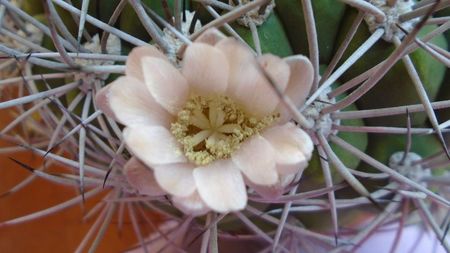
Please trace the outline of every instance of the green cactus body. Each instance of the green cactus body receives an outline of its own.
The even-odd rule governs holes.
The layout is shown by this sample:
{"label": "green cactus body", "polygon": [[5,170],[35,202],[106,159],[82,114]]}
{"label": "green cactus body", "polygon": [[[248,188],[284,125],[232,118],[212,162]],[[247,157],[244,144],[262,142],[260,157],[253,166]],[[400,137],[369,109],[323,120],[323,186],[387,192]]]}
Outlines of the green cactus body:
{"label": "green cactus body", "polygon": [[[193,1],[190,4],[192,12],[193,11],[195,11],[196,15],[203,25],[210,22],[215,19],[214,18],[204,6],[201,2]],[[220,13],[221,11],[220,9],[212,7],[213,8],[214,8],[216,12]],[[220,2],[228,3],[227,2],[226,0],[220,0]]]}
{"label": "green cactus body", "polygon": [[42,1],[38,0],[28,0],[23,2],[21,6],[21,9],[31,15],[35,15],[44,13],[44,7]]}
{"label": "green cactus body", "polygon": [[[437,17],[449,17],[450,15],[450,7],[449,9],[448,7],[444,9],[439,11],[434,15]],[[447,29],[444,33],[444,34],[446,38],[448,43],[449,43],[450,39],[450,31],[448,30]]]}
{"label": "green cactus body", "polygon": [[[376,85],[376,86],[357,101],[357,104],[360,109],[373,109],[383,107],[388,107],[412,104],[419,104],[420,100],[403,62],[399,61],[389,71]],[[435,99],[439,88],[442,82],[446,70],[445,66],[436,60],[422,49],[418,49],[414,53],[410,54],[411,59],[421,79],[428,96],[431,100]],[[394,49],[394,45],[380,40],[344,74],[340,80],[344,82],[373,67],[389,56]],[[347,59],[371,34],[365,24],[361,24],[342,59]],[[399,126],[405,126],[406,124],[403,116],[399,117],[389,117],[371,118],[365,121],[370,125]],[[356,15],[356,11],[349,10],[343,23],[338,41],[342,41]],[[414,114],[412,117],[412,125],[417,126],[423,125],[426,119],[426,114]],[[443,36],[438,36],[431,41],[441,48],[447,49],[447,44]],[[436,26],[427,26],[422,29],[420,34],[426,34]]]}
{"label": "green cactus body", "polygon": [[[383,134],[381,139],[379,134],[370,134],[369,139],[368,146],[366,152],[369,155],[384,164],[388,164],[389,159],[391,155],[399,151],[405,151],[406,136],[402,135],[391,135]],[[438,140],[435,135],[413,135],[411,139],[411,151],[423,157],[426,157],[437,153],[442,150],[442,145]],[[360,170],[378,172],[363,162],[359,167]]]}
{"label": "green cactus body", "polygon": [[[449,100],[450,98],[450,86],[449,88],[450,80],[450,70],[447,68],[443,83],[439,91],[438,98],[436,99],[441,100]],[[450,109],[446,108],[448,109],[438,110],[437,112],[440,122],[443,122],[450,119]],[[446,9],[440,11],[435,15],[438,17],[446,17],[450,16],[450,8],[446,8]],[[444,34],[445,37],[447,41],[447,44],[450,44],[450,32],[448,29]],[[448,134],[447,134],[443,136],[447,138],[446,139],[450,140],[450,135]]]}
{"label": "green cactus body", "polygon": [[[88,15],[90,15],[102,21],[103,22],[108,23],[110,18],[120,1],[121,0],[110,0],[106,1],[102,0],[90,0],[88,8]],[[82,0],[72,0],[72,2],[73,6],[79,9],[83,8],[82,7]]]}
{"label": "green cactus body", "polygon": [[[368,138],[367,148],[364,152],[384,164],[388,164],[391,155],[400,151],[405,151],[406,136],[402,135],[370,134]],[[378,209],[373,206],[366,206],[364,207],[343,209],[339,209],[338,215],[339,227],[353,228],[361,225],[365,221],[378,213]],[[434,135],[413,135],[412,140],[411,151],[423,157],[431,156],[442,150],[442,146]],[[302,213],[298,216],[302,222],[306,227],[329,232],[332,222],[329,210],[317,212],[307,213]],[[379,190],[386,186],[387,180],[362,180],[366,188],[371,192]],[[362,161],[356,169],[360,171],[378,173],[380,172]],[[358,197],[351,189],[346,189],[335,193],[341,198]],[[339,150],[333,148],[345,164],[346,155],[338,154]],[[434,169],[433,174],[445,172],[446,168]]]}
{"label": "green cactus body", "polygon": [[[101,0],[91,0],[88,9],[88,14],[93,16],[106,23],[108,23],[110,18],[120,1],[121,0],[111,0],[107,1]],[[80,0],[73,0],[72,2],[74,6],[80,9],[81,9],[82,1]]]}
{"label": "green cactus body", "polygon": [[[46,19],[42,1],[38,0],[29,0],[24,1],[24,5],[22,8],[24,11],[33,16],[38,15],[43,15],[38,19],[42,22],[47,24]],[[78,33],[78,26],[74,19],[74,17],[67,11],[55,4],[53,4],[59,16],[64,23],[66,27],[72,35],[72,36],[76,37]],[[98,5],[97,1],[90,1],[88,9],[88,14],[97,18],[99,17],[97,11],[103,8],[96,6]],[[100,30],[86,21],[85,28],[89,34],[94,34]],[[74,7],[81,9],[81,2],[83,1],[77,0],[72,1]],[[112,1],[109,1],[108,8],[116,8],[112,5],[116,0]],[[80,18],[75,15],[73,16]]]}
{"label": "green cactus body", "polygon": [[[261,26],[257,26],[261,47],[262,53],[271,53],[278,56],[283,57],[287,56],[292,55],[292,50],[290,46],[288,38],[286,35],[279,19],[275,13],[272,13],[268,18]],[[254,44],[252,36],[250,29],[244,26],[235,23],[232,26],[235,30],[248,44],[254,48]]]}
{"label": "green cactus body", "polygon": [[[124,9],[120,17],[120,29],[128,33],[133,36],[145,41],[150,41],[151,39],[136,13],[132,6],[129,3]],[[142,3],[157,13],[160,17],[166,17],[163,6],[162,1],[148,0],[143,0]],[[173,12],[173,0],[169,0],[167,1],[169,9]]]}
{"label": "green cactus body", "polygon": [[[448,70],[447,69],[446,74],[443,83],[439,91],[437,99],[440,101],[445,100],[450,100],[450,86],[449,88],[450,80],[450,71]],[[444,122],[448,120],[450,120],[450,109],[446,108],[447,109],[436,110],[436,113],[438,117],[439,122]],[[444,134],[444,136],[448,141],[446,142],[450,141],[450,134],[446,133],[448,134]]]}
{"label": "green cactus body", "polygon": [[[312,2],[315,19],[316,21],[317,37],[319,48],[320,63],[324,64],[328,64],[330,61],[333,53],[336,37],[339,31],[339,26],[344,15],[346,6],[341,2],[334,0],[315,0],[310,2]],[[308,55],[308,42],[306,34],[306,27],[302,7],[300,1],[278,0],[276,1],[276,9],[285,29],[294,52],[298,54]]]}

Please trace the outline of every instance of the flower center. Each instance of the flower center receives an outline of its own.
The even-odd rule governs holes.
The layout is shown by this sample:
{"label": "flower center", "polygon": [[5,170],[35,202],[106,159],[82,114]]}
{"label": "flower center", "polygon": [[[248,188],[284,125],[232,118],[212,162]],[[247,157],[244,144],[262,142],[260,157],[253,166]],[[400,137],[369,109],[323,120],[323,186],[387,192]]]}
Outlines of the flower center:
{"label": "flower center", "polygon": [[249,137],[255,134],[270,125],[278,119],[280,115],[269,115],[261,119],[257,119],[248,115],[236,104],[229,98],[225,96],[216,96],[210,97],[196,96],[192,96],[188,101],[184,107],[178,114],[177,120],[171,126],[171,131],[177,140],[182,144],[185,155],[190,161],[198,165],[205,165],[210,163],[217,159],[224,159],[229,158],[234,151],[238,149],[241,143]]}

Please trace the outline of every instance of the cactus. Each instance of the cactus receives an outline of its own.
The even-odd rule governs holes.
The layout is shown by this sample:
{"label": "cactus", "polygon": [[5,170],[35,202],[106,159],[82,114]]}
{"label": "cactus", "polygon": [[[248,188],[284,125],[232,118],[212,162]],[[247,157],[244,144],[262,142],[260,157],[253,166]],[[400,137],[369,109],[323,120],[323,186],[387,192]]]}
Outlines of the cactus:
{"label": "cactus", "polygon": [[[91,198],[103,199],[85,215],[92,229],[82,237],[76,250],[93,252],[109,242],[102,241],[109,226],[123,226],[124,220],[130,220],[137,242],[113,251],[135,249],[129,252],[270,252],[375,252],[374,241],[394,230],[386,239],[386,251],[407,251],[413,244],[404,243],[411,231],[419,230],[426,235],[417,241],[417,252],[431,251],[434,242],[439,252],[450,252],[449,235],[449,176],[450,154],[447,147],[449,119],[449,1],[357,0],[275,0],[141,0],[118,1],[80,0],[12,1],[0,0],[0,77],[0,107],[13,117],[1,130],[0,138],[9,144],[1,151],[28,150],[45,161],[38,168],[10,154],[11,162],[27,170],[30,176],[9,188],[1,188],[0,202],[29,185],[36,178],[66,186],[75,186],[80,195],[44,210],[13,218],[0,216],[0,230],[56,213],[72,205],[83,204]],[[249,157],[263,155],[243,152],[246,157],[237,157],[236,150],[253,150],[247,146],[272,145],[268,157],[280,151],[276,147],[297,150],[296,141],[285,138],[291,131],[300,139],[315,144],[312,157],[305,144],[295,158],[303,156],[301,163],[277,175],[276,183],[253,182],[252,176],[257,162],[235,177],[246,183],[244,188],[226,189],[218,177],[224,192],[240,191],[246,202],[225,199],[234,207],[223,211],[206,200],[204,189],[187,184],[182,186],[198,194],[189,201],[183,191],[169,192],[166,183],[178,186],[186,182],[191,173],[180,179],[173,175],[157,175],[158,164],[149,166],[156,158],[136,155],[146,146],[130,147],[133,118],[116,114],[130,104],[152,106],[137,113],[171,113],[170,119],[155,117],[154,121],[168,121],[168,131],[159,133],[182,144],[184,157],[164,151],[156,159],[172,159],[196,169],[232,160],[239,167]],[[256,97],[244,98],[239,92],[250,92],[244,87],[237,87],[236,98],[215,91],[214,96],[197,87],[208,74],[190,75],[192,69],[214,69],[225,71],[233,68],[249,81],[253,71],[263,76],[265,102]],[[179,80],[197,80],[184,104],[177,104],[186,85],[152,86],[149,81]],[[240,66],[217,65],[223,52],[249,60]],[[192,58],[200,47],[208,50],[211,60],[197,61]],[[277,98],[276,113],[265,115],[259,113],[273,101],[271,95]],[[188,136],[193,130],[209,135],[195,145],[190,142],[199,136]],[[112,106],[113,96],[130,96],[129,100]],[[63,165],[64,169],[55,172],[47,168],[47,162]],[[150,88],[139,95],[137,82],[146,83]],[[209,125],[199,124],[198,107]],[[210,78],[218,88],[222,72]],[[295,98],[288,92],[296,89],[304,92]],[[147,93],[151,94],[152,102],[141,100]],[[258,145],[251,143],[255,136],[262,137]],[[270,141],[273,136],[283,139],[282,143]],[[132,65],[139,61],[150,69]],[[133,143],[146,139],[144,132]],[[200,151],[210,147],[208,157]],[[289,74],[285,79],[281,73],[287,69]],[[287,117],[286,125],[276,125]],[[122,86],[123,80],[135,81]],[[258,106],[246,104],[253,100]],[[306,86],[296,88],[292,83]]]}

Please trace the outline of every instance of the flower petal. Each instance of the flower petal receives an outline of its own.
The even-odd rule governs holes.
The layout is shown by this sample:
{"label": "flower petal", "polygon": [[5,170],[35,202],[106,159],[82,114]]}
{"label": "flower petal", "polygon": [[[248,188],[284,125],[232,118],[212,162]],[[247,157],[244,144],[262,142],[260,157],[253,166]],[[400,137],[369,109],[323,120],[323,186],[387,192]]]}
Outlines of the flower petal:
{"label": "flower petal", "polygon": [[227,57],[230,68],[230,73],[227,93],[239,103],[243,105],[246,112],[259,118],[266,116],[274,111],[279,101],[278,97],[271,85],[262,72],[263,68],[259,66],[257,60],[250,50],[232,38],[227,38],[217,43],[216,47],[221,50]]}
{"label": "flower petal", "polygon": [[216,28],[210,28],[201,34],[195,41],[197,43],[203,43],[208,44],[213,46],[218,42],[221,40],[226,38],[226,36]]}
{"label": "flower petal", "polygon": [[95,103],[106,115],[125,125],[133,125],[137,124],[142,125],[159,125],[168,126],[173,119],[172,116],[157,103],[156,103],[144,84],[137,79],[127,76],[120,77],[105,87],[96,95]]}
{"label": "flower petal", "polygon": [[286,187],[291,183],[295,177],[295,174],[291,174],[289,175],[281,175],[278,180],[276,184],[268,186],[259,185],[255,184],[248,180],[246,182],[249,187],[256,191],[259,195],[265,199],[277,199],[287,191]]}
{"label": "flower petal", "polygon": [[[313,67],[309,59],[304,56],[300,55],[294,55],[296,56],[291,56],[284,59],[290,67],[290,75],[287,87],[285,93],[292,101],[296,106],[302,105],[305,101],[310,92],[314,76],[314,72]],[[277,109],[282,113],[282,119],[287,120],[290,118],[290,113],[288,109],[284,105],[280,103]]]}
{"label": "flower petal", "polygon": [[156,101],[164,108],[172,114],[176,115],[184,105],[189,95],[189,88],[186,80],[174,66],[168,62],[159,58],[153,57],[144,57],[142,60],[142,64],[144,71],[144,75],[145,83]]}
{"label": "flower petal", "polygon": [[276,167],[278,172],[282,175],[288,175],[297,173],[300,171],[304,172],[302,171],[308,166],[308,162],[305,158],[305,160],[303,160],[293,164],[278,164]]}
{"label": "flower petal", "polygon": [[243,143],[239,149],[232,156],[232,160],[237,166],[246,176],[251,181],[256,184],[263,185],[271,185],[276,183],[278,179],[278,174],[275,167],[275,152],[269,142],[259,135],[255,135]]}
{"label": "flower petal", "polygon": [[175,196],[172,198],[174,205],[184,213],[187,214],[191,215],[198,216],[205,214],[210,211],[210,209],[203,201],[197,191],[195,191],[189,195],[185,197]]}
{"label": "flower petal", "polygon": [[194,43],[188,46],[184,55],[182,72],[194,92],[199,95],[211,95],[223,93],[227,88],[229,67],[225,55],[219,50],[209,45],[201,43]]}
{"label": "flower petal", "polygon": [[134,77],[144,83],[144,77],[142,65],[142,59],[145,57],[154,57],[162,59],[169,62],[166,56],[155,47],[151,45],[146,46],[134,47],[127,57],[125,73],[128,76]]}
{"label": "flower petal", "polygon": [[[312,152],[314,147],[311,139],[307,133],[290,122],[280,126],[275,126],[264,131],[262,135],[265,139],[269,141],[275,151],[276,161],[278,165],[293,165],[300,167],[311,158]],[[292,170],[288,170],[287,173],[292,173]],[[280,173],[283,171],[279,171]]]}
{"label": "flower petal", "polygon": [[160,186],[169,193],[176,196],[185,197],[191,194],[195,191],[195,182],[192,174],[194,167],[191,163],[176,163],[178,164],[157,165],[153,166],[154,170],[155,177]]}
{"label": "flower petal", "polygon": [[150,167],[157,165],[175,163],[181,163],[187,161],[183,154],[178,142],[166,128],[158,126],[134,125],[133,126],[125,128],[123,132],[124,139],[130,151],[136,155],[140,160]]}
{"label": "flower petal", "polygon": [[284,91],[287,87],[290,75],[290,66],[283,60],[277,56],[270,54],[266,54],[258,57],[258,61],[260,65],[272,79],[280,90]]}
{"label": "flower petal", "polygon": [[152,170],[147,167],[136,158],[132,157],[124,166],[124,173],[129,183],[141,194],[151,196],[159,196],[167,194],[159,185],[156,181]]}
{"label": "flower petal", "polygon": [[225,160],[218,160],[208,165],[196,168],[193,173],[198,191],[202,199],[209,207],[215,211],[224,213],[227,212],[241,210],[246,206],[247,200],[246,188],[240,171],[229,158]]}

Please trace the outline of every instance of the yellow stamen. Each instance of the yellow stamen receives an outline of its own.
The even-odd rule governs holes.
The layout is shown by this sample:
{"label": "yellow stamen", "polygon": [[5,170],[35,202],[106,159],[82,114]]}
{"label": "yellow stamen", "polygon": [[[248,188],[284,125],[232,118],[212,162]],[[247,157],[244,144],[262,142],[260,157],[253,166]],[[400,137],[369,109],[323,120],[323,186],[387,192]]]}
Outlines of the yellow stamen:
{"label": "yellow stamen", "polygon": [[217,127],[217,131],[224,133],[228,133],[230,134],[235,132],[236,131],[241,131],[240,126],[237,124],[226,124],[224,125],[223,125],[218,128]]}
{"label": "yellow stamen", "polygon": [[205,129],[210,127],[210,122],[206,116],[201,112],[199,110],[195,110],[193,113],[193,115],[191,118],[191,124],[195,126],[202,129]]}
{"label": "yellow stamen", "polygon": [[193,136],[191,140],[191,145],[194,146],[198,145],[199,143],[203,141],[211,135],[211,131],[207,130],[202,130]]}
{"label": "yellow stamen", "polygon": [[183,108],[178,114],[177,120],[171,126],[171,131],[177,140],[182,144],[185,155],[190,161],[198,165],[205,165],[218,159],[225,159],[230,157],[233,152],[237,150],[243,141],[270,125],[278,119],[279,115],[269,115],[261,119],[257,119],[249,116],[236,104],[229,98],[225,96],[204,97],[200,96],[193,96],[188,101]]}

